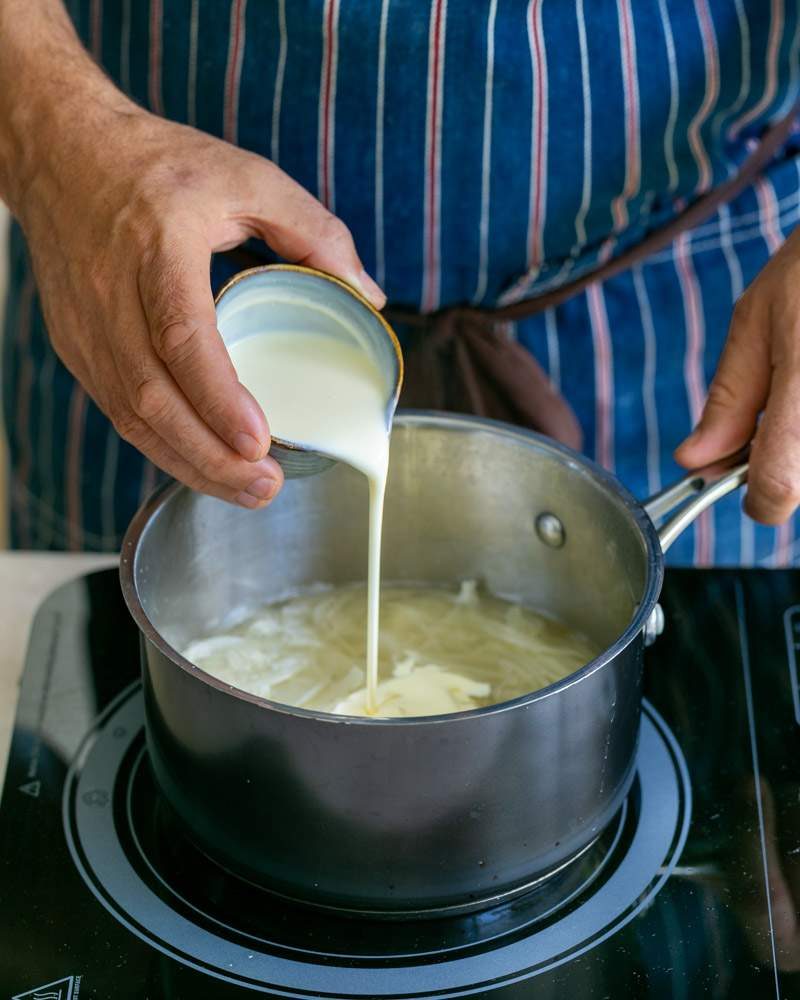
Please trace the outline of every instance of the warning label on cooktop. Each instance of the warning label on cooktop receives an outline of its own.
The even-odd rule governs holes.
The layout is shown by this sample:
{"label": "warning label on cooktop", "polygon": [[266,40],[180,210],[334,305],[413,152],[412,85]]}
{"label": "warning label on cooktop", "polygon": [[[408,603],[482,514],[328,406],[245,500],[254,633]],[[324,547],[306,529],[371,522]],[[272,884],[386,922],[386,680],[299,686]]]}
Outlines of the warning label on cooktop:
{"label": "warning label on cooktop", "polygon": [[14,995],[10,1000],[79,1000],[81,976],[69,976]]}

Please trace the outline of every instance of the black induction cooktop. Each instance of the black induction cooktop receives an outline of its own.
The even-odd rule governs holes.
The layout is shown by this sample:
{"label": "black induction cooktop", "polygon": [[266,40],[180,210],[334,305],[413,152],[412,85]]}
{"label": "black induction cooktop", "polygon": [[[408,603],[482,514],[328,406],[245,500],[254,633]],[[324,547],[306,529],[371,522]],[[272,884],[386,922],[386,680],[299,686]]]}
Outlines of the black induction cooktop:
{"label": "black induction cooktop", "polygon": [[429,998],[482,996],[613,1000],[623,998],[800,998],[800,695],[796,657],[800,646],[800,571],[670,571],[662,594],[667,629],[646,655],[645,701],[636,779],[621,812],[585,854],[523,897],[477,914],[415,921],[365,921],[295,906],[219,869],[192,845],[155,787],[144,742],[137,634],[123,604],[114,570],[94,574],[60,588],[43,605],[33,626],[0,812],[0,999],[71,1000],[198,1000],[254,997]]}

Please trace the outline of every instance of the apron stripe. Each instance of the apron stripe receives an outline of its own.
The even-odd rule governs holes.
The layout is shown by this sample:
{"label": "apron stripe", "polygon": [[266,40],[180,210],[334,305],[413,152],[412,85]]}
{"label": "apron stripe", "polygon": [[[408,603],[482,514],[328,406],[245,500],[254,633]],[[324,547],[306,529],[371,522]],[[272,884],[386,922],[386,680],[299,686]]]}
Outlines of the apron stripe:
{"label": "apron stripe", "polygon": [[782,103],[775,113],[776,119],[780,119],[788,114],[793,104],[797,101],[800,88],[800,17],[796,22],[789,58],[790,72],[790,78],[786,94]]}
{"label": "apron stripe", "polygon": [[644,355],[642,385],[642,395],[647,445],[648,496],[661,491],[661,476],[660,469],[661,447],[657,405],[655,391],[655,382],[657,366],[657,343],[650,301],[642,271],[641,265],[637,265],[632,272],[634,287],[639,311],[641,318],[644,343]]}
{"label": "apron stripe", "polygon": [[195,126],[197,121],[197,78],[199,31],[199,0],[191,0],[191,5],[189,21],[189,44],[187,78],[187,121],[189,125]]}
{"label": "apron stripe", "polygon": [[75,381],[71,395],[68,414],[68,431],[66,455],[66,491],[67,547],[70,551],[81,551],[84,543],[82,525],[83,516],[82,505],[82,475],[83,447],[87,401],[87,396],[81,385]]}
{"label": "apron stripe", "polygon": [[557,323],[556,308],[549,308],[544,313],[544,318],[546,335],[548,359],[548,374],[555,389],[560,392],[561,385],[560,354]]}
{"label": "apron stripe", "polygon": [[32,464],[31,444],[29,432],[30,418],[31,392],[34,380],[33,360],[30,349],[32,330],[35,287],[32,271],[28,270],[20,294],[18,320],[15,336],[19,357],[21,358],[15,394],[16,398],[16,424],[14,431],[17,443],[18,456],[15,479],[14,499],[18,509],[18,529],[21,548],[31,548],[32,542],[29,507],[27,500]]}
{"label": "apron stripe", "polygon": [[533,79],[531,146],[531,172],[528,247],[528,270],[535,272],[541,267],[544,258],[543,235],[546,207],[548,104],[548,80],[546,55],[542,30],[541,9],[543,0],[530,0],[528,8],[528,33]]}
{"label": "apron stripe", "polygon": [[676,55],[673,33],[668,11],[666,0],[658,0],[659,12],[663,28],[667,58],[670,90],[670,101],[667,121],[664,136],[664,153],[667,166],[669,180],[667,189],[668,193],[674,192],[678,187],[680,177],[676,161],[674,138],[679,106],[679,88]]}
{"label": "apron stripe", "polygon": [[583,117],[583,148],[581,202],[575,221],[575,231],[576,241],[572,251],[572,257],[575,258],[588,241],[586,221],[591,202],[592,186],[592,102],[584,6],[584,0],[577,0],[576,6],[581,72],[581,82]]}
{"label": "apron stripe", "polygon": [[90,15],[90,50],[96,61],[100,62],[102,58],[102,35],[103,13],[103,0],[91,0]]}
{"label": "apron stripe", "polygon": [[719,138],[723,122],[727,118],[737,115],[749,94],[751,77],[750,56],[751,43],[748,19],[743,4],[743,0],[734,0],[741,42],[740,51],[741,78],[739,91],[731,107],[720,109],[716,114],[712,130],[715,141]]}
{"label": "apron stripe", "polygon": [[759,207],[760,230],[771,256],[780,249],[784,241],[784,237],[777,225],[779,214],[777,203],[773,188],[763,177],[759,177],[754,184],[754,188]]}
{"label": "apron stripe", "polygon": [[705,91],[702,103],[689,125],[687,131],[690,147],[698,169],[698,178],[695,193],[701,193],[709,189],[712,183],[712,171],[707,152],[702,141],[700,130],[708,118],[719,97],[719,66],[716,36],[707,0],[694,0],[694,6],[701,32],[705,69]]}
{"label": "apron stripe", "polygon": [[587,243],[586,220],[591,203],[592,185],[592,105],[585,18],[583,0],[576,0],[576,16],[580,57],[583,122],[583,136],[581,202],[575,218],[575,241],[568,256],[559,271],[552,280],[552,286],[560,286],[571,276],[581,252]]}
{"label": "apron stripe", "polygon": [[376,98],[375,147],[375,260],[376,282],[383,288],[386,278],[384,221],[384,127],[386,72],[386,48],[390,0],[382,0],[379,31],[378,62]]}
{"label": "apron stripe", "polygon": [[424,207],[425,215],[424,273],[423,277],[422,310],[428,312],[435,310],[439,304],[440,290],[441,149],[441,131],[445,44],[446,0],[433,0],[430,19],[427,98]]}
{"label": "apron stripe", "polygon": [[629,0],[617,0],[618,23],[620,40],[625,122],[625,178],[622,192],[613,199],[611,209],[615,231],[620,231],[628,225],[629,219],[627,207],[628,201],[638,192],[640,175],[639,90],[636,63],[636,45]]}
{"label": "apron stripe", "polygon": [[481,167],[481,196],[479,230],[479,257],[477,285],[472,298],[473,302],[478,303],[482,301],[486,292],[488,277],[489,211],[490,201],[492,132],[494,61],[495,40],[494,36],[497,5],[497,0],[490,0],[487,27],[486,58],[486,76],[484,92],[484,104]]}
{"label": "apron stripe", "polygon": [[[703,370],[703,359],[705,335],[700,288],[691,261],[691,251],[688,235],[684,232],[675,241],[675,264],[682,292],[686,331],[686,352],[684,360],[684,378],[689,403],[692,426],[696,425],[701,415],[706,396],[706,388]],[[708,565],[711,561],[714,535],[712,511],[708,510],[695,521],[695,564],[701,566]]]}
{"label": "apron stripe", "polygon": [[278,165],[280,146],[280,129],[283,91],[287,54],[286,0],[278,0],[279,42],[279,52],[276,70],[272,111],[271,154],[271,160]]}
{"label": "apron stripe", "polygon": [[335,154],[335,114],[337,71],[337,33],[339,4],[338,0],[325,0],[323,11],[322,54],[320,85],[318,156],[318,188],[320,200],[331,212],[335,211],[334,164]]}
{"label": "apron stripe", "polygon": [[150,0],[149,43],[148,88],[148,99],[151,110],[156,114],[164,115],[161,75],[162,57],[162,25],[163,19],[162,0]]}
{"label": "apron stripe", "polygon": [[614,443],[613,434],[614,400],[612,347],[602,287],[598,282],[589,286],[586,291],[594,353],[595,389],[595,460],[611,472],[614,468]]}
{"label": "apron stripe", "polygon": [[130,70],[131,44],[131,24],[132,12],[131,8],[132,0],[122,0],[122,16],[120,34],[120,84],[125,93],[131,93],[131,74]]}
{"label": "apron stripe", "polygon": [[732,141],[737,139],[746,126],[753,122],[767,110],[777,94],[777,65],[784,20],[784,11],[783,0],[771,0],[770,7],[770,25],[767,52],[767,73],[764,91],[758,102],[748,111],[732,124],[729,130],[729,137]]}
{"label": "apron stripe", "polygon": [[224,118],[224,138],[235,145],[238,139],[238,122],[240,79],[245,45],[245,16],[247,0],[233,0],[230,15],[229,43],[225,81]]}

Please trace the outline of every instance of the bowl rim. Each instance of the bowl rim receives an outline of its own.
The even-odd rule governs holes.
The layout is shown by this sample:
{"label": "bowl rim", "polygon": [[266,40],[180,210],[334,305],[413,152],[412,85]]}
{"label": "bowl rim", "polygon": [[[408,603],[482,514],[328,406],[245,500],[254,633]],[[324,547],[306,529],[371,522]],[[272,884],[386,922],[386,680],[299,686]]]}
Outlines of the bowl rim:
{"label": "bowl rim", "polygon": [[465,426],[484,430],[516,440],[535,451],[548,452],[581,475],[592,479],[632,521],[642,541],[646,560],[643,594],[629,623],[615,641],[582,667],[563,678],[544,687],[503,702],[464,711],[437,715],[394,718],[350,716],[299,707],[268,699],[237,688],[208,673],[188,660],[165,639],[148,617],[140,600],[136,580],[136,566],[141,544],[151,523],[175,496],[193,492],[185,485],[171,480],[163,484],[146,500],[133,517],[123,539],[119,565],[120,583],[125,602],[143,637],[178,668],[220,692],[263,709],[319,723],[353,726],[410,726],[465,722],[522,708],[554,696],[582,681],[615,660],[638,637],[643,638],[644,627],[659,597],[664,575],[664,560],[656,528],[642,505],[618,479],[601,466],[570,448],[540,434],[493,419],[427,410],[403,410],[396,415],[395,424],[400,428],[461,428]]}
{"label": "bowl rim", "polygon": [[[269,272],[291,272],[315,279],[321,279],[342,289],[367,309],[374,319],[378,321],[388,338],[395,355],[396,365],[396,373],[393,390],[387,404],[388,414],[393,414],[398,404],[404,377],[404,360],[401,345],[395,332],[381,312],[355,288],[343,280],[329,273],[304,265],[284,263],[276,263],[251,267],[238,272],[228,279],[219,290],[214,299],[215,310],[229,292],[240,283],[257,275]],[[271,436],[271,443],[289,451],[313,454],[319,453],[299,443],[275,436]]]}

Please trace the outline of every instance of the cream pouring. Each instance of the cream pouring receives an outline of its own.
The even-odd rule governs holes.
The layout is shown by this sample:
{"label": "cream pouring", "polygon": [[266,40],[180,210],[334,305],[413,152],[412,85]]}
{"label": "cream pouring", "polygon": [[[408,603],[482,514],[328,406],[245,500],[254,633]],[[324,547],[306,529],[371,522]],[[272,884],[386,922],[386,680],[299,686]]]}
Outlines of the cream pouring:
{"label": "cream pouring", "polygon": [[380,563],[384,498],[388,468],[391,415],[387,410],[385,379],[373,360],[353,344],[320,334],[271,332],[251,335],[227,347],[238,376],[266,413],[272,435],[344,461],[366,476],[369,487],[369,523],[366,670],[366,714],[376,714],[377,708]]}

